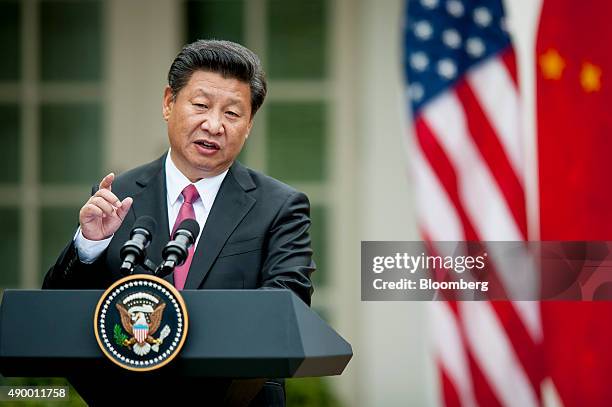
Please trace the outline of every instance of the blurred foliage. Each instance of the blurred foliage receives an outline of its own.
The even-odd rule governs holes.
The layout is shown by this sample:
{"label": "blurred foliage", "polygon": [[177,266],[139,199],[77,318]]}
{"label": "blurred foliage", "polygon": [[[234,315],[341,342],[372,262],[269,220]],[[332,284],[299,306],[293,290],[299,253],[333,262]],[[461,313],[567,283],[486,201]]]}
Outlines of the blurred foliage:
{"label": "blurred foliage", "polygon": [[330,387],[324,378],[316,378],[286,379],[287,407],[339,407],[342,406],[332,392]]}
{"label": "blurred foliage", "polygon": [[60,407],[81,407],[87,405],[81,398],[73,387],[63,378],[6,378],[0,375],[0,386],[69,386],[69,400],[65,401],[6,401],[0,402],[1,406],[18,407],[41,407],[45,406]]}

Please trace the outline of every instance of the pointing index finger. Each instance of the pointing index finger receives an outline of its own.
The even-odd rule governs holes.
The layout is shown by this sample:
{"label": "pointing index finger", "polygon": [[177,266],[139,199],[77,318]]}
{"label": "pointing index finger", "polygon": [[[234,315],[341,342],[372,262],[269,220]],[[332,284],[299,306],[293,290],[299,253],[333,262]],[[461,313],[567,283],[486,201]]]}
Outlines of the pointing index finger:
{"label": "pointing index finger", "polygon": [[106,189],[111,190],[111,186],[113,181],[114,181],[114,173],[111,172],[103,178],[99,185],[99,189]]}

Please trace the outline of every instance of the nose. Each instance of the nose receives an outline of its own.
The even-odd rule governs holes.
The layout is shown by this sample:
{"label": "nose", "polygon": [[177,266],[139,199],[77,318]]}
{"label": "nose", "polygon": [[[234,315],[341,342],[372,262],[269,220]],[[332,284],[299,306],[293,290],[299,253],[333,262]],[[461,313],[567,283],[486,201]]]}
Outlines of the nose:
{"label": "nose", "polygon": [[207,132],[213,136],[218,136],[223,134],[224,130],[223,121],[223,117],[220,112],[210,111],[204,118],[200,126],[202,130]]}

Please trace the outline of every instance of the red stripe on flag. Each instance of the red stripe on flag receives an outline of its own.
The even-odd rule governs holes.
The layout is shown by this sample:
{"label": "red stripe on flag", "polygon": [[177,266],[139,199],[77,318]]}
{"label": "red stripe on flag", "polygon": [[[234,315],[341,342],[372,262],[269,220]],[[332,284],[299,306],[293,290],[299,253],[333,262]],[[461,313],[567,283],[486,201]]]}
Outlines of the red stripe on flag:
{"label": "red stripe on flag", "polygon": [[452,381],[447,374],[442,363],[438,362],[438,371],[439,371],[442,390],[444,405],[448,407],[461,407],[461,402],[458,393]]}
{"label": "red stripe on flag", "polygon": [[524,190],[500,142],[487,117],[471,89],[465,81],[461,81],[456,88],[456,93],[463,105],[468,128],[471,136],[488,166],[500,189],[520,231],[523,239],[526,239],[527,231],[525,200]]}
{"label": "red stripe on flag", "polygon": [[465,354],[471,375],[471,379],[473,387],[473,391],[477,404],[484,407],[493,407],[502,406],[499,400],[494,393],[490,384],[486,377],[483,373],[468,346],[466,346],[467,340],[465,328],[457,303],[453,301],[448,301],[449,307],[452,311],[454,317],[458,322],[461,334],[462,341],[464,345]]}
{"label": "red stripe on flag", "polygon": [[500,54],[501,59],[508,71],[511,77],[516,88],[519,89],[519,85],[517,69],[516,60],[516,56],[513,48],[510,47],[506,50]]}
{"label": "red stripe on flag", "polygon": [[540,387],[545,371],[543,367],[543,356],[540,344],[535,343],[518,315],[514,306],[510,301],[493,301],[491,304],[495,312],[498,319],[502,325],[507,336],[511,343],[515,353],[524,370],[527,375],[537,397],[541,401]]}
{"label": "red stripe on flag", "polygon": [[491,386],[473,356],[471,351],[468,348],[467,352],[467,356],[473,384],[475,397],[478,405],[485,407],[492,407],[503,406],[493,392]]}
{"label": "red stripe on flag", "polygon": [[479,240],[474,228],[467,215],[459,197],[457,176],[453,166],[443,150],[429,127],[422,118],[418,118],[415,123],[416,132],[416,137],[423,153],[443,187],[456,210],[459,216],[464,232],[466,239],[474,241]]}

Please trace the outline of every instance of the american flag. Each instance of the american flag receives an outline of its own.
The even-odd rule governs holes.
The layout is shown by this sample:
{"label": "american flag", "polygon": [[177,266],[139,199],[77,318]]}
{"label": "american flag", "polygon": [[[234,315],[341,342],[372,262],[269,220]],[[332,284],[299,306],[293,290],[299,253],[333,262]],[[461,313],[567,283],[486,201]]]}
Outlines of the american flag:
{"label": "american flag", "polygon": [[[409,158],[413,168],[420,229],[423,237],[435,250],[437,241],[518,241],[527,239],[527,223],[518,80],[513,47],[506,25],[504,10],[500,0],[414,0],[407,2],[403,33],[405,75],[408,81],[406,93],[413,120],[414,147]],[[541,404],[542,365],[539,361],[542,332],[538,302],[432,302],[433,338],[443,398],[445,405],[470,406],[532,406]]]}

